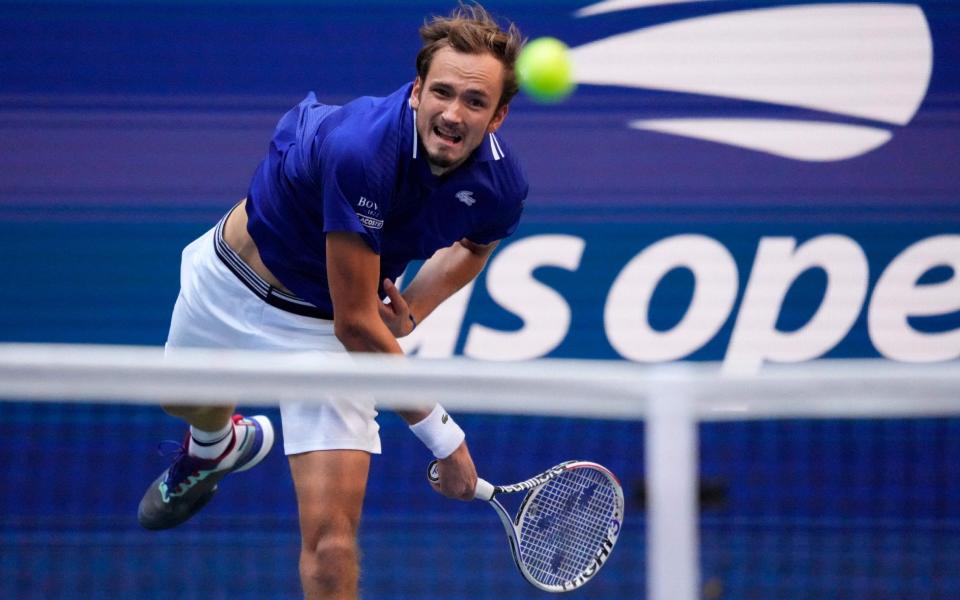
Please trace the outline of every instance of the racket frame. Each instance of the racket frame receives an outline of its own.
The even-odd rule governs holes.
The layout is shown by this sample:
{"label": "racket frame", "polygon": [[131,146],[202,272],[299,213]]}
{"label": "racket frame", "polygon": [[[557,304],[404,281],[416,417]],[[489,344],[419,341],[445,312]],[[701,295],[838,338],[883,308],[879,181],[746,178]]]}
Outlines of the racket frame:
{"label": "racket frame", "polygon": [[[622,527],[624,511],[624,500],[622,488],[616,476],[606,467],[590,461],[570,460],[559,464],[529,479],[509,485],[493,485],[486,481],[478,478],[475,499],[485,500],[496,512],[504,528],[514,562],[523,577],[532,585],[541,590],[554,593],[571,591],[582,586],[597,573],[609,557],[618,538]],[[614,492],[614,513],[608,526],[606,535],[588,567],[570,581],[551,585],[540,582],[530,573],[521,557],[519,542],[519,527],[527,510],[543,485],[568,471],[583,468],[594,469],[603,474],[610,482]],[[496,497],[498,494],[527,492],[514,519]],[[430,481],[439,481],[436,461],[432,461],[428,473]]]}

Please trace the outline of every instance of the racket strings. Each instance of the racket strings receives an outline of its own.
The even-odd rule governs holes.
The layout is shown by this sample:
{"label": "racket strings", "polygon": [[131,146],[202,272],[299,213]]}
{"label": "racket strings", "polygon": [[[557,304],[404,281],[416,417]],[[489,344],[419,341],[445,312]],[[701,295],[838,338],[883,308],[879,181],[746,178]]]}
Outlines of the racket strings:
{"label": "racket strings", "polygon": [[595,469],[583,468],[567,471],[538,489],[527,505],[518,528],[519,534],[520,555],[530,574],[545,585],[557,585],[573,580],[590,566],[607,535],[616,504],[616,493],[605,475]]}

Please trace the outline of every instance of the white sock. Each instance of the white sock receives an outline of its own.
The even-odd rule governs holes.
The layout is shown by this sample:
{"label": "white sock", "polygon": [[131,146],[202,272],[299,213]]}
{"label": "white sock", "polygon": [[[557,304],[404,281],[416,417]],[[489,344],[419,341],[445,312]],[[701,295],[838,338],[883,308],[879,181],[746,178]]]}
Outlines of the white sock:
{"label": "white sock", "polygon": [[188,453],[192,456],[209,459],[218,458],[224,453],[233,438],[234,427],[232,419],[225,427],[220,430],[211,432],[200,430],[192,426],[190,428],[190,440],[188,449]]}

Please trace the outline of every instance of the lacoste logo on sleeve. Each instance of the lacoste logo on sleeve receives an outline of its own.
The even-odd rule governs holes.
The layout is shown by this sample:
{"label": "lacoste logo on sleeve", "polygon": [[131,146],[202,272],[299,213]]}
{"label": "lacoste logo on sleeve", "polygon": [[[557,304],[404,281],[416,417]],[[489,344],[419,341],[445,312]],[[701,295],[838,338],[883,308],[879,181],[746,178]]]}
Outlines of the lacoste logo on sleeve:
{"label": "lacoste logo on sleeve", "polygon": [[362,225],[369,229],[382,229],[383,225],[383,221],[379,207],[376,202],[369,200],[362,195],[357,205],[360,210],[356,214]]}

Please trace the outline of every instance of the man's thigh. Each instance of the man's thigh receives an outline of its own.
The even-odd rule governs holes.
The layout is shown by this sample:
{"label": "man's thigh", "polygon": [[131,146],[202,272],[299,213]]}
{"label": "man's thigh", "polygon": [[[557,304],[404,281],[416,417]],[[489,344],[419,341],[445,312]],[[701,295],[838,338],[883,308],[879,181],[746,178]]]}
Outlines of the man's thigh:
{"label": "man's thigh", "polygon": [[370,454],[360,450],[323,450],[291,455],[288,457],[297,496],[304,548],[316,548],[323,538],[331,536],[355,536],[359,523],[369,470]]}

